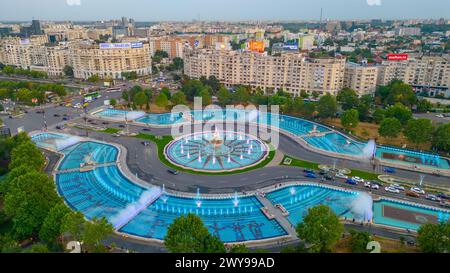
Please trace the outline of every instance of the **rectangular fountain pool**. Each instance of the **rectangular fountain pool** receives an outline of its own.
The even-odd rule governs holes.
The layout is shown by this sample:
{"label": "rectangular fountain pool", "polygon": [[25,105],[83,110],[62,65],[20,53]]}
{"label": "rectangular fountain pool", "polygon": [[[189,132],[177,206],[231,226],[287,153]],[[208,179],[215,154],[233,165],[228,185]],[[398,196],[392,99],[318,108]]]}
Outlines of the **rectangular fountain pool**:
{"label": "rectangular fountain pool", "polygon": [[285,235],[286,231],[274,220],[268,220],[259,209],[263,206],[255,197],[249,197],[239,198],[239,203],[237,207],[234,206],[233,199],[201,199],[201,205],[198,207],[194,198],[183,198],[168,195],[160,197],[159,199],[139,214],[119,231],[147,238],[163,239],[166,234],[168,226],[173,222],[176,217],[189,213],[193,213],[199,216],[213,235],[218,236],[223,242],[239,242],[249,240],[258,240]]}

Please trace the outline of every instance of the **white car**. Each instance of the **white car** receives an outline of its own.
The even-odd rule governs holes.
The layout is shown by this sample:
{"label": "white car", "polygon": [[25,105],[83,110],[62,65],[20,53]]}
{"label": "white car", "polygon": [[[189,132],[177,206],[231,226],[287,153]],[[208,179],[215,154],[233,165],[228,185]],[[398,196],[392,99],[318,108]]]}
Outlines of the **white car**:
{"label": "white car", "polygon": [[410,190],[416,193],[421,194],[425,194],[425,191],[422,189],[418,187],[411,187],[411,188]]}
{"label": "white car", "polygon": [[397,189],[401,191],[403,191],[406,189],[404,187],[399,185],[400,184],[394,184],[390,185],[390,187]]}
{"label": "white car", "polygon": [[395,193],[400,193],[400,190],[391,186],[387,186],[389,187],[385,187],[385,191]]}
{"label": "white car", "polygon": [[353,180],[359,183],[363,183],[364,181],[365,180],[359,177],[355,176],[351,178],[353,179]]}
{"label": "white car", "polygon": [[345,179],[349,179],[347,178],[349,177],[344,174],[340,173],[336,173],[335,176],[336,177]]}
{"label": "white car", "polygon": [[372,189],[374,189],[378,190],[380,186],[378,185],[380,184],[372,183],[371,186]]}
{"label": "white car", "polygon": [[370,181],[368,181],[364,183],[364,186],[368,188],[372,187],[371,186],[371,185]]}

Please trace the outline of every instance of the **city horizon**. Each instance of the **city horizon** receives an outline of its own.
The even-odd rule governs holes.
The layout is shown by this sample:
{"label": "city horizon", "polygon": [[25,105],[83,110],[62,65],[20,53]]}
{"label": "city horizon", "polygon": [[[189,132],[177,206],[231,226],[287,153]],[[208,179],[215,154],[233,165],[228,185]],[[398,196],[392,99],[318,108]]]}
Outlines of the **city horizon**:
{"label": "city horizon", "polygon": [[[213,3],[203,0],[198,0],[182,3],[175,0],[167,1],[155,1],[151,3],[142,3],[136,0],[127,1],[126,5],[119,2],[112,3],[101,0],[87,2],[82,0],[45,0],[38,3],[29,3],[24,0],[21,0],[2,4],[4,13],[0,12],[0,21],[28,21],[32,18],[51,21],[89,21],[108,20],[100,18],[113,18],[123,16],[134,18],[140,22],[186,22],[194,20],[201,21],[239,22],[246,21],[319,21],[321,16],[323,20],[371,20],[375,19],[388,20],[403,20],[448,18],[446,11],[450,9],[450,2],[444,3],[438,0],[424,1],[417,0],[413,1],[399,0],[386,2],[381,0],[348,0],[345,6],[335,1],[324,0],[311,3],[305,0],[299,1],[286,0],[278,1],[276,6],[272,5],[271,1],[267,0],[239,2],[235,0],[230,0],[225,3]],[[10,10],[20,10],[20,16],[15,13],[15,18],[11,18]],[[352,6],[351,10],[346,8]],[[134,8],[139,5],[139,9]]]}

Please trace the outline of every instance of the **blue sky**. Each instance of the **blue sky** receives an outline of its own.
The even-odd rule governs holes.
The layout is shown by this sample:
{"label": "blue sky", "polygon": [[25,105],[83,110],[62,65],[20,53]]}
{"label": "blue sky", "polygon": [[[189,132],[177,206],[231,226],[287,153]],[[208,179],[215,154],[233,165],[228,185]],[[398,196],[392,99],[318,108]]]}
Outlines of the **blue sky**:
{"label": "blue sky", "polygon": [[[205,20],[244,20],[248,19],[275,20],[299,20],[318,19],[320,15],[320,7],[324,8],[324,18],[335,19],[373,19],[438,18],[442,17],[449,18],[450,12],[450,0],[0,0],[0,20],[31,20],[32,18],[46,20],[95,20],[117,18],[123,16],[132,17],[139,21],[184,20],[200,19]],[[81,2],[79,6],[75,4]]]}

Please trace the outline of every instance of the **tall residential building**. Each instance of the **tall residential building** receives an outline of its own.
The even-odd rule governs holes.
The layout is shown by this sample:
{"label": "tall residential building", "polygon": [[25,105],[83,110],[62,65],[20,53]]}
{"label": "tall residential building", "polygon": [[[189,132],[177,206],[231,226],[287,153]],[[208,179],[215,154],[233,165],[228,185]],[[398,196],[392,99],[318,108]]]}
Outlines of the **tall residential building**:
{"label": "tall residential building", "polygon": [[151,74],[151,58],[149,44],[140,42],[132,43],[115,43],[93,44],[81,43],[74,43],[70,45],[70,57],[73,67],[75,77],[86,79],[96,74],[101,78],[107,78],[118,79],[122,78],[122,72],[136,72],[139,76]]}
{"label": "tall residential building", "polygon": [[217,50],[203,49],[197,50],[185,49],[184,68],[184,73],[191,78],[200,78],[202,75],[208,77],[212,75],[227,86],[242,85],[246,85],[256,88],[260,88],[265,91],[282,89],[295,96],[298,96],[302,90],[310,93],[317,92],[322,95],[329,93],[335,95],[343,86],[343,79],[345,64],[345,58],[322,58],[312,59],[297,53],[287,53],[280,56],[271,56],[254,52]]}
{"label": "tall residential building", "polygon": [[344,87],[350,88],[356,91],[359,96],[363,95],[373,93],[375,92],[377,84],[378,72],[378,67],[376,66],[349,62],[345,64],[344,81]]}
{"label": "tall residential building", "polygon": [[448,59],[441,57],[432,57],[424,56],[424,57],[415,59],[415,58],[403,61],[384,61],[380,67],[378,80],[378,84],[382,85],[386,85],[393,80],[396,79],[400,80],[413,86],[414,90],[418,92],[423,91],[430,92],[430,95],[434,96],[435,94],[442,93],[447,96],[450,96],[449,88],[450,84],[450,62]]}

